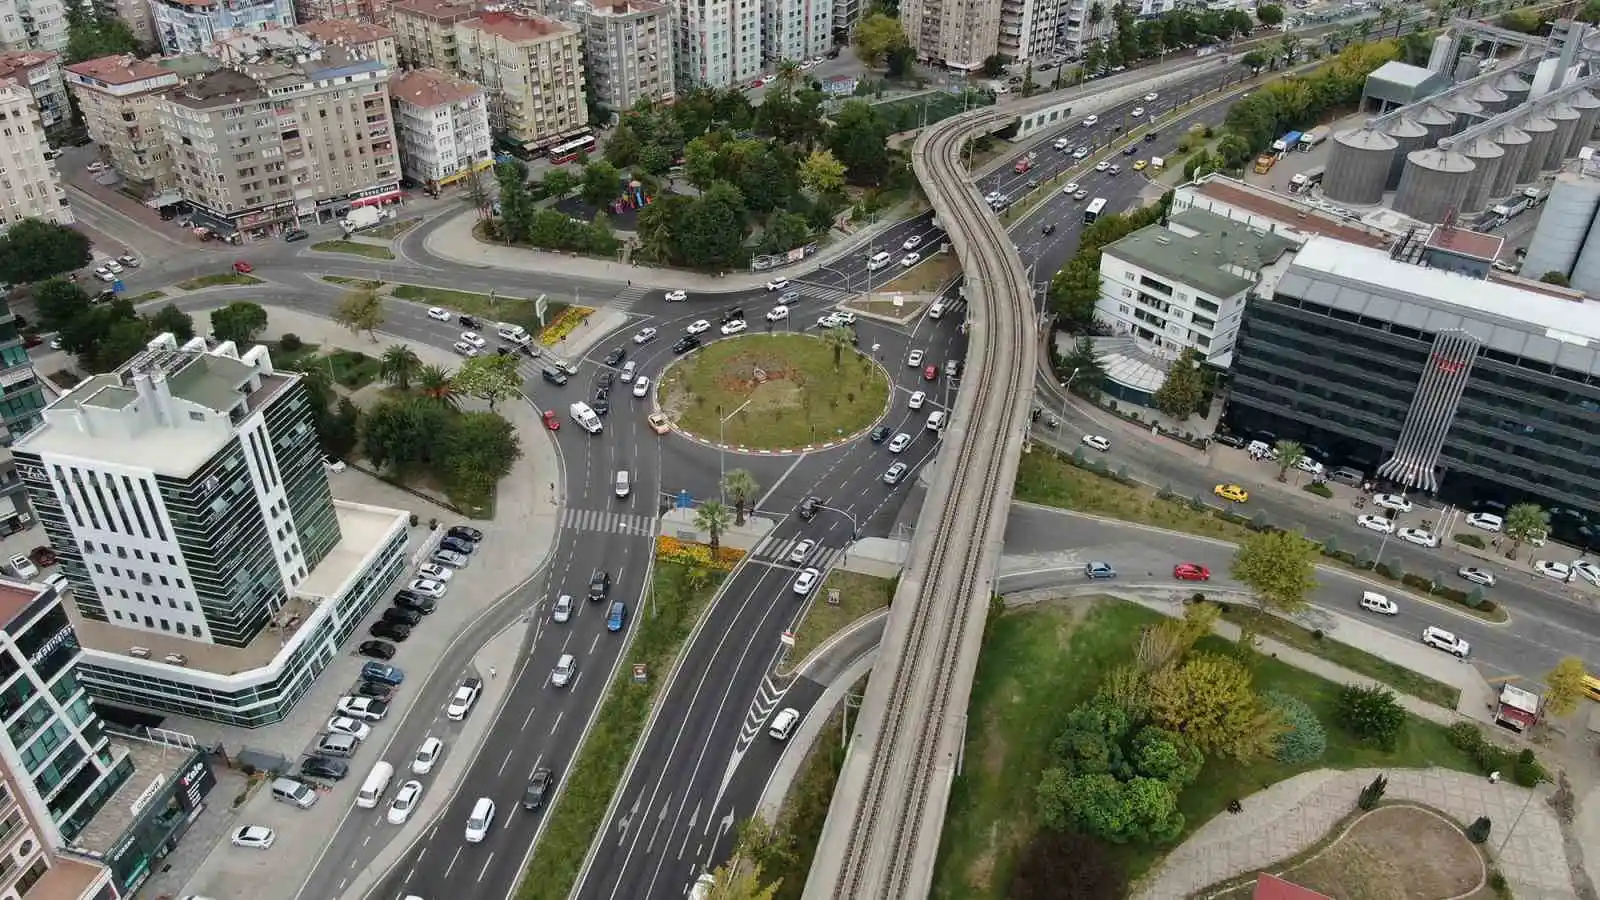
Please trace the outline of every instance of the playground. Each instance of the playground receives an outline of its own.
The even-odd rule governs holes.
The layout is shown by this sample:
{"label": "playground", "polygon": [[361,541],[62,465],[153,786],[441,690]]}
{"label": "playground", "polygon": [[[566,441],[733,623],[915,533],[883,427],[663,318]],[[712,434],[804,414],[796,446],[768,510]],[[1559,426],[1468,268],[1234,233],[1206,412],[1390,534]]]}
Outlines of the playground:
{"label": "playground", "polygon": [[597,209],[576,195],[566,197],[554,203],[554,208],[567,215],[585,221],[592,221],[597,212],[604,212],[609,219],[613,229],[620,231],[636,231],[638,210],[656,199],[646,194],[638,182],[630,182],[622,196],[601,209]]}

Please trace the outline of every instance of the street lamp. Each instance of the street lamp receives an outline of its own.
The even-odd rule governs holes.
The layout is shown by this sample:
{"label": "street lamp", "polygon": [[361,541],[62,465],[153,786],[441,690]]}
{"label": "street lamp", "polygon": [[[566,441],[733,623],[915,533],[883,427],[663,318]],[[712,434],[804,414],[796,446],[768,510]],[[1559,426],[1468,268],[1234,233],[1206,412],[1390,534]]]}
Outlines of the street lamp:
{"label": "street lamp", "polygon": [[719,415],[719,439],[718,443],[719,455],[719,500],[725,507],[726,503],[724,483],[726,473],[725,466],[725,426],[726,422],[743,410],[753,399],[753,394],[726,416],[721,416],[722,406],[716,407]]}

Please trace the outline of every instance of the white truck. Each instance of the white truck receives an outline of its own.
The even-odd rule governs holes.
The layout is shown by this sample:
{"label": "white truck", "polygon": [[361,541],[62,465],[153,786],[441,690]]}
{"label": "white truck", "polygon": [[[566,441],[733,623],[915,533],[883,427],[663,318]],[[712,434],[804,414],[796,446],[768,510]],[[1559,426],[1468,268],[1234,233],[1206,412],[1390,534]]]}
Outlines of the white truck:
{"label": "white truck", "polygon": [[374,227],[390,218],[392,214],[387,210],[372,206],[366,206],[352,209],[345,219],[341,220],[340,226],[348,234]]}
{"label": "white truck", "polygon": [[1319,126],[1302,133],[1298,146],[1298,151],[1308,152],[1327,139],[1331,129],[1327,126]]}
{"label": "white truck", "polygon": [[1547,185],[1543,187],[1529,187],[1524,189],[1523,196],[1528,202],[1530,208],[1541,206],[1548,198],[1550,193],[1550,189]]}
{"label": "white truck", "polygon": [[1319,166],[1294,175],[1290,180],[1289,189],[1291,193],[1305,193],[1322,182],[1325,172],[1325,166]]}

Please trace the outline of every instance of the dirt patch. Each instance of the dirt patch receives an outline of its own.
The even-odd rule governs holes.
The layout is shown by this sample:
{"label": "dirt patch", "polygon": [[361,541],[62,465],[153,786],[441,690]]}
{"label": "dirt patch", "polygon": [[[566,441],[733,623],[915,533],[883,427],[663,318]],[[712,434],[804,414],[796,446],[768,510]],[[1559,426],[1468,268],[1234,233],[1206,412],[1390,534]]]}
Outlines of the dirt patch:
{"label": "dirt patch", "polygon": [[1286,879],[1337,900],[1444,900],[1473,892],[1483,884],[1486,874],[1481,856],[1455,825],[1434,812],[1411,806],[1392,806],[1378,809],[1358,820],[1340,840],[1317,857],[1284,873]]}

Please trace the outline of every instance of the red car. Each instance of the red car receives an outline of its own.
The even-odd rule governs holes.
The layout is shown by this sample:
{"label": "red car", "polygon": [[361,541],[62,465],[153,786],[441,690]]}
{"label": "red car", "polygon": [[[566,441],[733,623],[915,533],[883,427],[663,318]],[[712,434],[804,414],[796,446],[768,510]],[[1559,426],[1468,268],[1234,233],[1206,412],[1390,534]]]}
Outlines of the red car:
{"label": "red car", "polygon": [[1210,577],[1210,570],[1206,567],[1195,563],[1185,562],[1174,566],[1173,577],[1178,580],[1197,581],[1208,581]]}
{"label": "red car", "polygon": [[253,272],[253,267],[249,262],[242,260],[238,260],[233,265],[233,269],[236,273],[243,274],[247,274]]}
{"label": "red car", "polygon": [[551,431],[558,431],[560,428],[560,421],[557,414],[554,410],[546,410],[543,414],[543,420],[546,427]]}
{"label": "red car", "polygon": [[932,382],[936,380],[938,372],[936,365],[929,365],[924,368],[922,375],[925,381]]}

